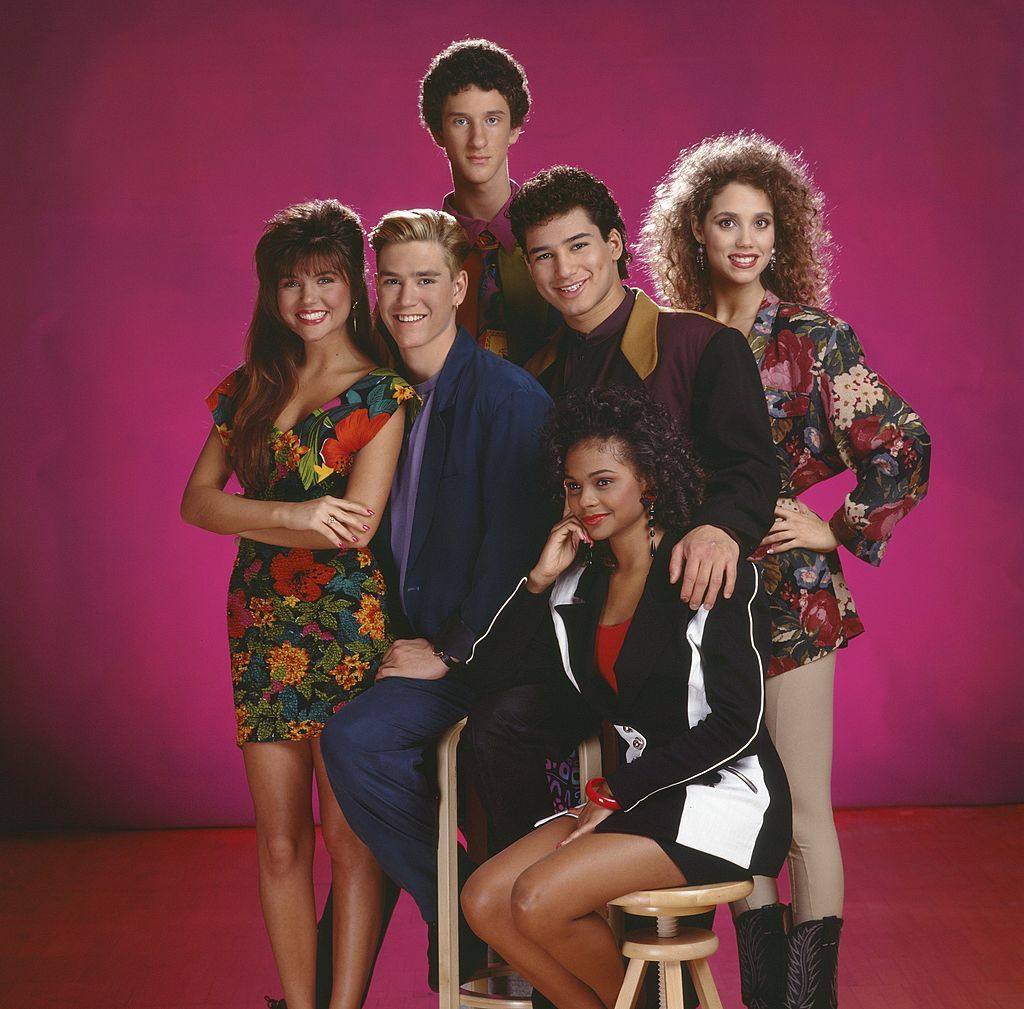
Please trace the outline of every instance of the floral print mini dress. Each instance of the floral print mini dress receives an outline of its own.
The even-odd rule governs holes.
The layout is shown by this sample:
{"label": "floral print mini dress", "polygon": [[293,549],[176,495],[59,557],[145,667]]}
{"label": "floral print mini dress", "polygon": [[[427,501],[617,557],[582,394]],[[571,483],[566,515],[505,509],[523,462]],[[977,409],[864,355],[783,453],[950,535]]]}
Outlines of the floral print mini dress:
{"label": "floral print mini dress", "polygon": [[[381,658],[390,645],[384,579],[369,549],[317,550],[278,547],[241,538],[229,585],[227,619],[238,743],[307,739],[319,735],[331,714],[372,684]],[[414,389],[393,371],[381,368],[371,372],[288,431],[273,430],[267,442],[275,463],[267,490],[259,494],[246,490],[245,495],[265,500],[297,502],[329,495],[343,498],[355,455],[371,440],[403,402],[417,399]],[[236,370],[206,399],[224,446],[229,449],[235,405],[234,393],[243,369]]]}

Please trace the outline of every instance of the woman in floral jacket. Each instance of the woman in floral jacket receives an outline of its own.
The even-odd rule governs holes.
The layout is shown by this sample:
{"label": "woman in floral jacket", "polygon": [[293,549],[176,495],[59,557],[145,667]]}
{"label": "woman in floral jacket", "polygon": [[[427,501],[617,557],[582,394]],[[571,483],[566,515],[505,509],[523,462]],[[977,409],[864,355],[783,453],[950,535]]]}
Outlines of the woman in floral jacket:
{"label": "woman in floral jacket", "polygon": [[[895,525],[926,493],[931,440],[918,415],[867,365],[859,342],[850,326],[823,310],[829,298],[830,236],[824,225],[822,200],[801,160],[760,135],[742,133],[708,140],[682,153],[656,192],[642,232],[644,253],[663,295],[676,307],[705,310],[747,335],[763,380],[783,482],[774,526],[757,551],[772,604],[772,655],[766,701],[768,726],[786,769],[793,795],[794,834],[789,863],[794,922],[788,938],[774,880],[756,878],[754,895],[735,909],[744,1002],[753,1009],[835,1006],[838,941],[842,923],[843,869],[831,808],[832,695],[836,652],[864,630],[842,574],[838,545],[873,565],[879,565]],[[797,499],[804,490],[845,470],[854,471],[858,481],[828,521]]]}
{"label": "woman in floral jacket", "polygon": [[[255,809],[263,912],[289,1009],[314,1009],[316,930],[312,874],[314,834],[310,801],[312,776],[316,777],[323,835],[331,857],[334,899],[333,1009],[360,1006],[379,938],[384,881],[374,858],[346,823],[329,785],[320,752],[319,734],[334,711],[372,684],[378,666],[389,645],[384,579],[368,547],[386,503],[403,436],[404,401],[417,401],[415,391],[393,371],[379,367],[380,356],[372,341],[364,263],[364,240],[358,216],[335,200],[315,201],[285,209],[271,220],[255,251],[259,290],[247,341],[245,364],[226,378],[207,399],[215,422],[184,492],[181,512],[187,522],[240,539],[228,596],[228,629],[237,731]],[[233,472],[245,491],[240,497],[223,491]]]}

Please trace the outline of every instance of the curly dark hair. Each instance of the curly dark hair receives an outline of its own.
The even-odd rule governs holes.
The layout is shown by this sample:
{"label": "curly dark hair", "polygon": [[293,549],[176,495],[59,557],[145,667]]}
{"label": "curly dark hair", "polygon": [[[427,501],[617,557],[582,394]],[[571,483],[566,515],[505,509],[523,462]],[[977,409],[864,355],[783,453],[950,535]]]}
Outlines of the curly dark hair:
{"label": "curly dark hair", "polygon": [[541,431],[548,479],[554,494],[561,498],[567,456],[574,446],[590,440],[618,442],[622,446],[624,457],[637,476],[647,482],[656,497],[656,515],[659,525],[667,531],[681,533],[689,526],[694,508],[703,497],[703,475],[689,442],[663,405],[654,401],[642,390],[613,384],[605,387],[580,389],[569,393],[560,400]]}
{"label": "curly dark hair", "polygon": [[741,132],[714,137],[681,152],[670,170],[656,188],[641,230],[640,252],[662,296],[675,307],[699,310],[708,304],[710,293],[708,269],[699,267],[696,258],[697,244],[691,229],[691,221],[703,222],[713,198],[731,182],[741,182],[765,192],[775,212],[775,266],[765,270],[765,285],[783,300],[823,308],[828,306],[832,259],[831,236],[825,225],[823,197],[814,184],[808,167],[799,153],[793,154],[761,134]]}
{"label": "curly dark hair", "polygon": [[511,129],[516,129],[522,125],[530,109],[531,99],[524,69],[509,52],[486,39],[476,38],[453,42],[433,59],[421,83],[420,103],[421,121],[436,138],[440,136],[442,129],[442,111],[446,99],[473,85],[483,91],[497,90],[509,105]]}
{"label": "curly dark hair", "polygon": [[622,238],[623,252],[617,263],[620,279],[628,279],[628,264],[633,259],[626,243],[627,235],[620,208],[606,185],[591,174],[577,167],[559,165],[540,172],[522,185],[511,201],[509,213],[513,233],[520,248],[526,249],[525,233],[527,228],[567,214],[578,208],[584,210],[593,224],[597,226],[602,238],[607,242],[611,229],[617,230]]}

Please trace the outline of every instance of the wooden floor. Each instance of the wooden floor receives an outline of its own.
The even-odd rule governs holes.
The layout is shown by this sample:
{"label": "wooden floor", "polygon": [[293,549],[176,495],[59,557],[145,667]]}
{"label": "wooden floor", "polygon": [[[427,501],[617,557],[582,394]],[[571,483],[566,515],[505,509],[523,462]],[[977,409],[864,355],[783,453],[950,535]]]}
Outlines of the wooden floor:
{"label": "wooden floor", "polygon": [[[264,1009],[263,994],[280,994],[256,899],[254,838],[251,830],[231,830],[9,835],[0,836],[0,1009]],[[847,865],[847,902],[842,946],[840,1006],[856,1009],[1024,1009],[1024,807],[844,811],[837,814]],[[368,1003],[369,1009],[424,1009],[438,1004],[425,985],[425,937],[412,903],[403,895],[384,948]],[[732,930],[720,913],[722,948],[711,963],[727,1008],[740,1006]],[[319,861],[318,881],[326,886],[326,861]]]}

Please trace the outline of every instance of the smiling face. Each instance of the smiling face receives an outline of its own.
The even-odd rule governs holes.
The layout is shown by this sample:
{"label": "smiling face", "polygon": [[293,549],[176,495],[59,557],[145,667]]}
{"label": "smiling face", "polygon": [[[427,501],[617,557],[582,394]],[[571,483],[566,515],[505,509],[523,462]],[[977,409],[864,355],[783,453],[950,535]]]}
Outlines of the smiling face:
{"label": "smiling face", "polygon": [[434,241],[389,242],[377,254],[376,284],[380,317],[397,344],[404,361],[418,380],[427,378],[439,371],[456,336],[455,312],[466,293],[466,272],[461,270],[453,278],[443,247]]}
{"label": "smiling face", "polygon": [[732,182],[714,196],[703,221],[691,223],[695,239],[706,246],[706,256],[713,286],[744,286],[758,282],[761,275],[768,266],[775,241],[775,218],[772,204],[765,192],[744,183]]}
{"label": "smiling face", "polygon": [[277,305],[281,321],[307,344],[335,340],[348,333],[348,323],[352,308],[352,294],[350,286],[343,274],[337,269],[322,268],[324,264],[305,264],[277,282]]}
{"label": "smiling face", "polygon": [[445,100],[442,110],[441,133],[434,135],[435,141],[444,149],[450,163],[454,185],[460,190],[466,187],[485,187],[503,172],[507,175],[507,154],[509,146],[517,141],[520,127],[512,128],[508,101],[496,90],[484,91],[472,85],[457,94],[451,95]]}
{"label": "smiling face", "polygon": [[566,456],[564,484],[567,504],[571,513],[583,523],[594,540],[619,539],[625,536],[638,536],[642,542],[647,535],[647,512],[641,499],[647,485],[633,470],[625,443],[617,439],[602,440],[590,439],[571,446]]}
{"label": "smiling face", "polygon": [[623,239],[616,229],[610,229],[607,240],[601,237],[600,230],[582,207],[576,207],[568,213],[526,228],[527,259],[531,275],[540,294],[561,313],[572,328],[580,332],[590,332],[614,311],[624,296],[617,264],[623,253]]}

